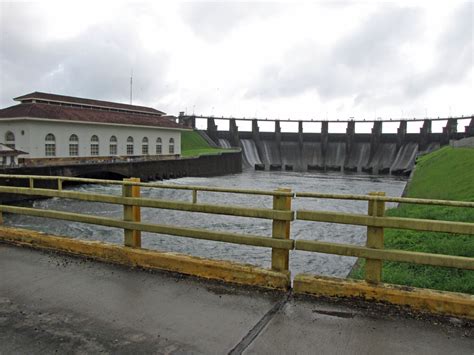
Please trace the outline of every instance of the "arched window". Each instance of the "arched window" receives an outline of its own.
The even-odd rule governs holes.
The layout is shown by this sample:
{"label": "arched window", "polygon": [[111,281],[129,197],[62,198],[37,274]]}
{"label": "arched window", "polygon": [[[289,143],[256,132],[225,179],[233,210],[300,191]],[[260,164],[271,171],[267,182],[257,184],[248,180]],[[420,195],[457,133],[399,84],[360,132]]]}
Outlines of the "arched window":
{"label": "arched window", "polygon": [[11,147],[9,148],[15,149],[15,136],[13,132],[9,131],[5,133],[5,140],[6,146]]}
{"label": "arched window", "polygon": [[110,139],[110,146],[109,144],[110,151],[110,155],[117,155],[117,140],[116,136],[111,136]]}
{"label": "arched window", "polygon": [[55,136],[52,134],[50,133],[46,135],[45,140],[45,156],[56,156],[56,147]]}
{"label": "arched window", "polygon": [[77,135],[76,134],[72,134],[69,138],[69,156],[78,156],[79,154],[79,140]]}
{"label": "arched window", "polygon": [[148,155],[149,153],[149,146],[148,144],[149,142],[147,137],[144,137],[142,140],[142,155]]}
{"label": "arched window", "polygon": [[127,144],[126,149],[127,155],[133,155],[134,153],[134,142],[133,137],[129,136],[127,139]]}
{"label": "arched window", "polygon": [[156,154],[162,154],[162,140],[159,136],[156,141]]}
{"label": "arched window", "polygon": [[169,141],[169,154],[174,154],[174,138],[170,138]]}
{"label": "arched window", "polygon": [[91,138],[91,142],[90,151],[91,156],[98,156],[99,154],[99,139],[97,135],[93,135]]}

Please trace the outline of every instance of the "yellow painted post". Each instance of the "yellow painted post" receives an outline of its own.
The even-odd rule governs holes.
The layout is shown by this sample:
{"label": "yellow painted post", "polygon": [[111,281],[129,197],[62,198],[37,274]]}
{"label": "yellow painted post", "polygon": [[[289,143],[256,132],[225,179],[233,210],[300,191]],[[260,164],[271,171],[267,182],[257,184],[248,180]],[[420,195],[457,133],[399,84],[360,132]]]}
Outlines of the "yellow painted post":
{"label": "yellow painted post", "polygon": [[[139,248],[141,247],[141,232],[137,230],[124,229],[124,242],[125,246]],[[124,205],[123,220],[127,221],[140,222],[141,220],[140,206]],[[122,193],[123,197],[140,197],[140,186],[123,185],[122,189]],[[124,179],[124,181],[140,182],[140,178],[131,178],[129,179]]]}
{"label": "yellow painted post", "polygon": [[[373,283],[378,283],[381,281],[382,273],[382,260],[378,259],[366,259],[365,270],[365,281]],[[370,248],[379,249],[383,249],[384,245],[384,227],[367,227],[367,237],[366,246]],[[372,200],[368,202],[368,215],[370,216],[379,217],[384,216],[385,208],[385,201],[374,201]],[[385,196],[385,192],[372,192],[368,195],[375,196]]]}
{"label": "yellow painted post", "polygon": [[197,190],[193,189],[192,192],[192,202],[193,204],[197,203]]}
{"label": "yellow painted post", "polygon": [[[272,248],[272,270],[279,271],[289,271],[289,250],[286,249]],[[290,221],[276,220],[275,218],[272,223],[272,238],[281,239],[289,239],[290,235]],[[273,210],[284,210],[291,211],[291,196],[273,196]],[[291,192],[291,189],[278,189],[275,191],[282,192]]]}
{"label": "yellow painted post", "polygon": [[58,191],[62,191],[62,179],[58,178],[57,183],[57,187]]}
{"label": "yellow painted post", "polygon": [[32,190],[34,187],[34,180],[31,176],[29,179],[29,186]]}

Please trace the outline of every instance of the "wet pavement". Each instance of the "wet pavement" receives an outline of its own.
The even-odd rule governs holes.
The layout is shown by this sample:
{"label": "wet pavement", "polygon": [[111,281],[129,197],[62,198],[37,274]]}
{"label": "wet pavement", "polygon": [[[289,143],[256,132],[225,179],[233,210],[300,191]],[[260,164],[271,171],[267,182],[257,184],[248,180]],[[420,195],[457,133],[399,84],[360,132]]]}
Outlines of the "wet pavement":
{"label": "wet pavement", "polygon": [[307,297],[294,297],[289,294],[231,286],[165,272],[154,272],[117,266],[69,256],[0,244],[0,354],[25,353],[125,353],[278,354],[474,354],[474,325],[461,319],[418,317],[395,311],[386,311],[386,307],[330,302]]}

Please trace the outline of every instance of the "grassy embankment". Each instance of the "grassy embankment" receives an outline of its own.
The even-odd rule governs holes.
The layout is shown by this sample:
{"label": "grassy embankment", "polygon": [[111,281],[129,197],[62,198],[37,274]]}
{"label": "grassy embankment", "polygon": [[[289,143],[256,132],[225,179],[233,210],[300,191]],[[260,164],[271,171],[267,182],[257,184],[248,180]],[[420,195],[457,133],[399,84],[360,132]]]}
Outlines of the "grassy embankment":
{"label": "grassy embankment", "polygon": [[200,136],[197,132],[193,131],[187,131],[181,133],[181,155],[184,157],[204,155],[217,154],[231,150],[233,149],[215,148],[209,146],[205,139]]}
{"label": "grassy embankment", "polygon": [[[445,147],[439,150],[418,159],[417,166],[413,178],[408,187],[407,197],[453,200],[474,201],[474,148],[457,148]],[[435,289],[461,292],[474,294],[474,271],[392,262],[384,262],[382,278],[383,282]],[[394,230],[386,229],[385,234],[385,248],[472,257],[474,257],[474,236],[427,232],[419,232],[404,230]],[[391,216],[466,222],[474,222],[474,208],[467,208],[402,204],[396,208],[387,211],[387,215]],[[360,259],[359,267],[354,269],[350,276],[354,278],[363,278],[363,270],[364,260]]]}

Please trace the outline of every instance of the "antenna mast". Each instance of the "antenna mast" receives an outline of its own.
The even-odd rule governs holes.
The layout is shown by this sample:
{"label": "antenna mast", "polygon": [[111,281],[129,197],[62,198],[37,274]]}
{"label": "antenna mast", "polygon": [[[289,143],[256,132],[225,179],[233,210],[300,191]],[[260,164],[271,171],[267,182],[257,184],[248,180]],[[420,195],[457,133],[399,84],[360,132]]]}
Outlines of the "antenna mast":
{"label": "antenna mast", "polygon": [[133,68],[131,72],[130,83],[130,106],[132,103],[132,99],[133,95],[132,97],[133,91]]}

